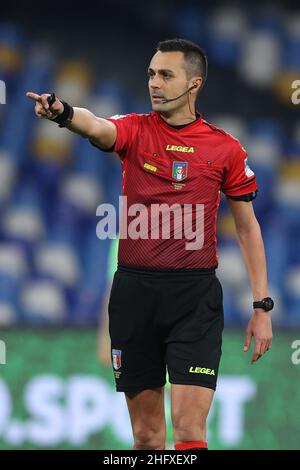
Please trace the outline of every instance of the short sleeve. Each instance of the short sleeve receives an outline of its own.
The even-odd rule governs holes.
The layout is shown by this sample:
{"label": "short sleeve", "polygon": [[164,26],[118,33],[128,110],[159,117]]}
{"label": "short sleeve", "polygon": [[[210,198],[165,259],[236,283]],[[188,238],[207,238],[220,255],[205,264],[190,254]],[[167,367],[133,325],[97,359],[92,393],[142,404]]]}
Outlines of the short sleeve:
{"label": "short sleeve", "polygon": [[116,141],[113,148],[111,150],[117,153],[122,160],[126,155],[127,151],[135,140],[138,132],[139,122],[139,115],[133,113],[126,115],[117,115],[107,119],[115,125],[117,130],[117,134]]}
{"label": "short sleeve", "polygon": [[238,147],[232,152],[230,154],[228,158],[228,165],[226,168],[223,183],[221,188],[223,193],[227,196],[240,196],[246,194],[253,193],[257,191],[257,185],[255,173],[250,169],[248,162],[247,153],[243,147],[238,142]]}

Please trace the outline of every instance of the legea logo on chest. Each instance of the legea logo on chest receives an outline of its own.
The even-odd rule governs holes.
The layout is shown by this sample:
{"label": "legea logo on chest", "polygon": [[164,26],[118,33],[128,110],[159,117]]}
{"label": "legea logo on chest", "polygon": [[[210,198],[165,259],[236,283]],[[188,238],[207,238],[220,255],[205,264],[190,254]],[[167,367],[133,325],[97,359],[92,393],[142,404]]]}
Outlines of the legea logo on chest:
{"label": "legea logo on chest", "polygon": [[194,153],[194,147],[190,147],[180,146],[172,145],[168,144],[166,147],[166,150],[169,151],[174,151],[186,153]]}

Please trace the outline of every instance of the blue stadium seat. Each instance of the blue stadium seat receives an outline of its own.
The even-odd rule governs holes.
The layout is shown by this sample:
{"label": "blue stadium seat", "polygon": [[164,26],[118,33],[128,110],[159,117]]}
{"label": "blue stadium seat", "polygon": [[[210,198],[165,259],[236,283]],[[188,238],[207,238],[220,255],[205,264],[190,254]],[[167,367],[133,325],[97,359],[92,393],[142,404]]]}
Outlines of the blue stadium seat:
{"label": "blue stadium seat", "polygon": [[284,290],[286,297],[286,315],[285,320],[287,325],[291,327],[300,327],[300,271],[300,260],[297,264],[291,264],[289,268],[285,274],[285,281]]}
{"label": "blue stadium seat", "polygon": [[208,37],[207,31],[209,22],[207,11],[203,5],[188,5],[175,9],[173,16],[170,17],[169,26],[173,32],[177,37],[185,37],[201,45],[205,49],[209,52],[208,48],[210,44]]}
{"label": "blue stadium seat", "polygon": [[31,207],[11,207],[13,208],[8,208],[2,218],[1,231],[2,238],[4,241],[16,244],[23,249],[26,254],[28,262],[31,262],[36,243],[44,237],[45,233],[45,227],[43,218],[40,212]]}
{"label": "blue stadium seat", "polygon": [[94,232],[89,232],[86,237],[82,242],[82,247],[80,251],[82,259],[82,273],[81,286],[77,296],[74,300],[74,303],[70,313],[72,324],[79,325],[86,323],[93,324],[97,324],[99,320],[100,309],[107,282],[106,274],[107,270],[107,260],[109,248],[109,240],[99,240],[96,236]]}
{"label": "blue stadium seat", "polygon": [[20,291],[19,298],[19,303],[23,321],[32,325],[46,325],[50,326],[61,325],[65,323],[68,313],[68,307],[64,291],[61,285],[53,281],[42,279],[32,279],[25,283]]}
{"label": "blue stadium seat", "polygon": [[20,320],[17,300],[20,287],[24,279],[28,276],[29,268],[26,257],[26,253],[18,246],[12,243],[2,242],[0,244],[0,325],[11,324],[19,320]]}
{"label": "blue stadium seat", "polygon": [[299,52],[300,44],[299,27],[300,29],[299,15],[289,15],[286,19],[285,23],[286,27],[284,41],[283,45],[284,47],[284,54],[282,54],[282,65],[284,69],[289,71],[296,72],[300,72],[300,61]]}
{"label": "blue stadium seat", "polygon": [[122,82],[118,81],[111,80],[109,81],[103,81],[95,88],[91,102],[88,107],[97,115],[105,118],[110,117],[114,115],[121,115],[129,113],[131,110],[131,100],[130,96],[124,88]]}
{"label": "blue stadium seat", "polygon": [[7,96],[12,96],[17,88],[19,74],[22,64],[22,59],[24,43],[24,35],[20,28],[15,24],[7,22],[0,22],[0,47],[1,51],[0,60],[0,76],[6,85],[6,92]]}
{"label": "blue stadium seat", "polygon": [[227,6],[227,7],[223,9],[217,8],[210,17],[209,29],[210,42],[209,55],[212,60],[223,66],[234,67],[239,57],[241,41],[245,31],[246,18],[244,14],[241,10]]}
{"label": "blue stadium seat", "polygon": [[[6,109],[6,117],[3,126],[1,142],[3,146],[12,156],[18,163],[24,162],[28,155],[28,150],[34,122],[33,103],[30,99],[25,96],[26,92],[32,90],[40,91],[46,88],[49,81],[49,75],[51,68],[51,55],[45,50],[42,51],[37,48],[31,50],[28,61],[25,65],[25,68],[19,76],[19,81],[18,88],[11,98],[10,105]],[[15,110],[18,109],[17,116]]]}

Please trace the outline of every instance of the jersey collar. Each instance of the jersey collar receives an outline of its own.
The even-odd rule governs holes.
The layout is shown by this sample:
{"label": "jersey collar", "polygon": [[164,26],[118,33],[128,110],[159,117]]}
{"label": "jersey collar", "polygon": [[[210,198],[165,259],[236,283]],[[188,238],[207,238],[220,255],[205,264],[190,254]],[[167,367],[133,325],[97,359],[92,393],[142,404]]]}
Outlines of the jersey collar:
{"label": "jersey collar", "polygon": [[173,125],[168,124],[161,116],[158,112],[154,111],[152,112],[157,116],[160,123],[161,124],[170,129],[172,129],[176,131],[180,131],[187,128],[188,127],[192,127],[196,124],[197,125],[201,123],[202,123],[202,116],[197,110],[196,113],[197,118],[193,121],[189,123],[182,125],[175,126]]}

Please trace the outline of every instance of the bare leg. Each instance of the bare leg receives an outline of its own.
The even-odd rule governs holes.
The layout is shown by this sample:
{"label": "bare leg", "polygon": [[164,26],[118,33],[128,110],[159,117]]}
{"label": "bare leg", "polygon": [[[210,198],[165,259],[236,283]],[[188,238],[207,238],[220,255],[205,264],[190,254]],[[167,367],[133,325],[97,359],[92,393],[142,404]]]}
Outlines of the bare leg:
{"label": "bare leg", "polygon": [[135,394],[126,394],[126,399],[129,411],[134,439],[134,449],[139,450],[157,450],[165,448],[166,428],[164,406],[164,387],[152,389],[142,391]]}
{"label": "bare leg", "polygon": [[195,441],[206,441],[206,421],[212,401],[214,393],[213,389],[192,385],[187,385],[171,384],[171,391],[172,420],[175,444],[179,443]]}
{"label": "bare leg", "polygon": [[109,284],[106,289],[104,299],[101,307],[100,326],[99,324],[97,343],[97,355],[100,362],[104,367],[111,367],[111,342],[109,334],[109,325],[108,306],[111,288],[111,284]]}

